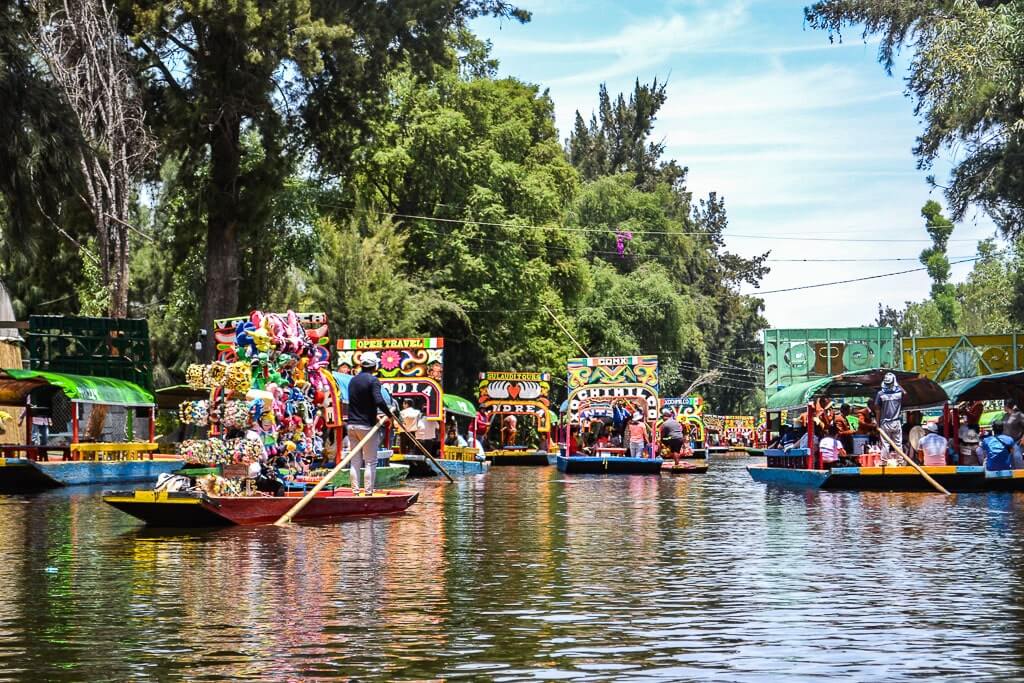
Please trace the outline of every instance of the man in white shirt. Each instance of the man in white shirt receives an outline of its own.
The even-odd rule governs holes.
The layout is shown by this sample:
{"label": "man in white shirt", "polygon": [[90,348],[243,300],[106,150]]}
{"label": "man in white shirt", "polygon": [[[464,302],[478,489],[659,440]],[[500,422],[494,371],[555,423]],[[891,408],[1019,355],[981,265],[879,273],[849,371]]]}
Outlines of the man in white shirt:
{"label": "man in white shirt", "polygon": [[420,423],[420,427],[416,431],[416,437],[423,445],[430,454],[436,458],[439,456],[438,429],[438,422],[433,420],[423,419]]}
{"label": "man in white shirt", "polygon": [[[403,408],[400,412],[400,417],[404,430],[412,434],[416,434],[421,427],[423,416],[421,411],[414,406],[411,399],[407,398],[403,400]],[[404,432],[400,436],[400,450],[402,454],[409,454],[417,452],[414,445]]]}
{"label": "man in white shirt", "polygon": [[938,433],[939,429],[937,423],[933,422],[929,422],[925,427],[926,434],[919,440],[918,448],[923,457],[923,464],[927,466],[943,466],[947,464],[946,460],[947,456],[948,440]]}

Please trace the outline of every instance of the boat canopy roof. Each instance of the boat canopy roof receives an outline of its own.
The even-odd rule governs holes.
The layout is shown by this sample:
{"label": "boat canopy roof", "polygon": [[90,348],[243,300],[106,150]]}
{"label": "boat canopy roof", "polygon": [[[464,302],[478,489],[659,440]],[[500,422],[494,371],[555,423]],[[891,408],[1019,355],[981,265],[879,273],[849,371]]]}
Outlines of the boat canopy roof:
{"label": "boat canopy roof", "polygon": [[445,410],[460,416],[475,418],[476,414],[476,409],[470,401],[457,395],[445,393],[443,397],[443,401]]}
{"label": "boat canopy roof", "polygon": [[998,373],[989,375],[972,377],[943,382],[942,386],[947,393],[951,403],[957,403],[965,401],[1003,400],[1012,399],[1020,403],[1024,402],[1024,370]]}
{"label": "boat canopy roof", "polygon": [[134,407],[154,407],[154,396],[138,385],[127,381],[111,378],[32,370],[12,369],[0,370],[0,405],[23,406],[30,393],[42,387],[53,387],[62,391],[73,402]]}
{"label": "boat canopy roof", "polygon": [[862,397],[873,397],[880,389],[884,375],[889,372],[893,373],[906,394],[903,404],[903,409],[917,409],[943,404],[947,399],[947,394],[943,387],[923,374],[882,368],[851,372],[790,385],[768,398],[767,409],[773,411],[802,408],[815,398],[822,397],[839,398]]}
{"label": "boat canopy roof", "polygon": [[208,399],[211,392],[207,389],[197,389],[185,384],[181,384],[162,388],[155,391],[156,406],[162,410],[177,409],[182,402]]}

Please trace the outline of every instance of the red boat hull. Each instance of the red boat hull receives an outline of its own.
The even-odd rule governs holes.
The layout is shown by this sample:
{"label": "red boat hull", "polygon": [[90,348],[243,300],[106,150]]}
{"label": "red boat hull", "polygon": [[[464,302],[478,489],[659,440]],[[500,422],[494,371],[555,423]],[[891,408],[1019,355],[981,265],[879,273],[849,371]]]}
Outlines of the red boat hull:
{"label": "red boat hull", "polygon": [[[282,497],[259,496],[211,497],[196,493],[171,493],[148,491],[131,491],[104,495],[104,502],[143,521],[150,526],[181,528],[209,526],[271,524],[286,513],[305,494],[294,492]],[[407,489],[380,491],[373,496],[357,496],[346,490],[322,492],[312,499],[295,517],[293,521],[308,521],[343,517],[401,513],[418,499],[418,491]]]}

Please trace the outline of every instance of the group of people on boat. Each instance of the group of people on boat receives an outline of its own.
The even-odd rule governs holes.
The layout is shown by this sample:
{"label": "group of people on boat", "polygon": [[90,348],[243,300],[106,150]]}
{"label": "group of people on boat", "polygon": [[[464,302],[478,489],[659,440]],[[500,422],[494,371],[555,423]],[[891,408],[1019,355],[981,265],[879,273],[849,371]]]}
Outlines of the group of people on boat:
{"label": "group of people on boat", "polygon": [[[1013,400],[1004,401],[1004,414],[983,427],[980,423],[985,405],[979,401],[967,401],[958,406],[959,423],[955,440],[944,434],[938,417],[925,422],[920,411],[902,411],[904,393],[892,373],[886,373],[880,389],[867,404],[855,408],[849,403],[835,404],[830,398],[820,397],[811,402],[792,427],[783,426],[778,437],[769,447],[787,449],[808,447],[808,433],[813,431],[821,465],[827,470],[837,466],[858,466],[864,463],[860,456],[866,455],[869,461],[892,466],[903,464],[896,452],[897,448],[920,465],[931,466],[959,465],[966,466],[983,466],[992,471],[1024,468],[1021,448],[1024,443],[1024,414]],[[807,427],[813,419],[813,428]]]}
{"label": "group of people on boat", "polygon": [[673,411],[668,407],[661,409],[661,420],[652,425],[648,423],[643,411],[623,400],[619,400],[613,403],[610,416],[594,415],[581,423],[573,423],[571,453],[581,453],[585,455],[618,454],[635,458],[671,457],[677,464],[681,457],[692,456],[691,427],[688,423],[679,421]]}

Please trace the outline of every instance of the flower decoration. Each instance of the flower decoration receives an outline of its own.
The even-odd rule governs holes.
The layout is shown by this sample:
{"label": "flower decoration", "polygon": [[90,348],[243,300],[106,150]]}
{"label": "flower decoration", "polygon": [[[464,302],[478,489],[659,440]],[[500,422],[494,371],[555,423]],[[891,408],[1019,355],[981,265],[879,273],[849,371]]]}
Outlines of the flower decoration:
{"label": "flower decoration", "polygon": [[398,351],[392,350],[385,350],[381,356],[381,367],[386,370],[393,370],[399,367],[401,363],[401,355]]}

